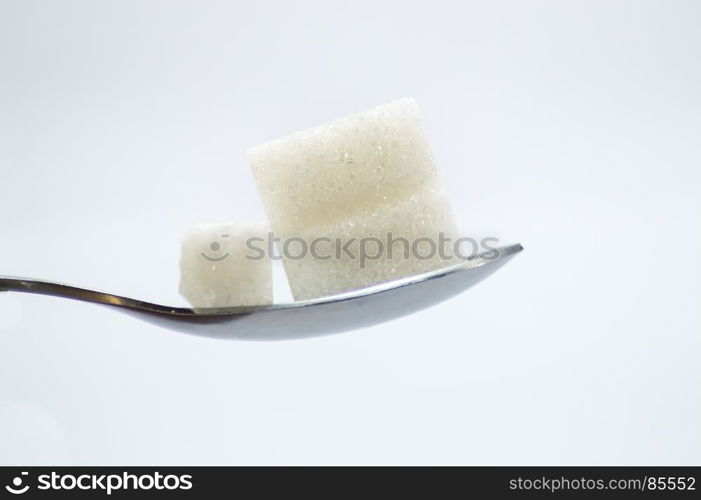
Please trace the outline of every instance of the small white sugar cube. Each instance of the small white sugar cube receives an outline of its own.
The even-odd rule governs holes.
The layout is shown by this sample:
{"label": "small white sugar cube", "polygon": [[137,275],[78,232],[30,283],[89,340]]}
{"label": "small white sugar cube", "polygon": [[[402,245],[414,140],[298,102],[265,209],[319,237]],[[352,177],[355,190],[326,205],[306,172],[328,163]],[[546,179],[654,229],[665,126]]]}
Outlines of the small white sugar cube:
{"label": "small white sugar cube", "polygon": [[252,238],[260,238],[261,242],[267,237],[268,225],[263,223],[249,224],[220,224],[200,226],[191,230],[183,238],[180,266],[181,271],[180,292],[194,308],[207,308],[266,305],[272,304],[272,266],[268,255],[258,251],[252,251],[251,247],[262,246],[259,242],[247,247],[247,242]]}
{"label": "small white sugar cube", "polygon": [[[301,237],[309,244],[316,238],[340,239],[375,237],[386,240],[389,235],[408,239],[411,246],[419,237],[437,239],[439,233],[454,240],[457,236],[456,226],[422,126],[416,103],[410,99],[404,99],[342,118],[326,125],[299,132],[254,148],[247,153],[274,235],[284,241]],[[309,251],[303,256],[283,254],[285,268],[294,298],[304,300],[339,293],[453,264],[455,260],[436,257],[419,258],[411,252],[408,258],[393,256],[362,262],[360,256],[351,257],[345,253],[321,260]]]}

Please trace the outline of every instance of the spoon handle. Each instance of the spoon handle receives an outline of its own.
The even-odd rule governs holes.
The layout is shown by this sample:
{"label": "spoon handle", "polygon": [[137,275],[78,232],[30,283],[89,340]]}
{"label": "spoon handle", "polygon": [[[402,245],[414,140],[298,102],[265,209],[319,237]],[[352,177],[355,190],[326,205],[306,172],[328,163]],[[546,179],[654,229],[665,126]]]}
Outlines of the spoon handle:
{"label": "spoon handle", "polygon": [[137,310],[161,313],[184,313],[192,310],[158,305],[134,299],[98,291],[52,282],[18,277],[0,276],[0,292],[7,291],[45,295],[94,303]]}

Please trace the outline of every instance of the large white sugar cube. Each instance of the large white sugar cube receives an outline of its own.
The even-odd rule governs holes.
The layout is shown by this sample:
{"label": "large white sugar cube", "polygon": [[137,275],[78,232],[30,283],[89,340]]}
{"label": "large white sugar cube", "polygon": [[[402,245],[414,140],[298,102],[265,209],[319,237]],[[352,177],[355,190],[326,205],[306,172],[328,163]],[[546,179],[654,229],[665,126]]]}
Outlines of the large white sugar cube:
{"label": "large white sugar cube", "polygon": [[[191,304],[194,308],[208,308],[267,305],[272,303],[272,268],[269,256],[257,251],[251,251],[246,242],[253,238],[265,239],[269,230],[267,224],[260,223],[250,224],[219,224],[197,227],[188,232],[183,239],[180,266],[181,271],[180,292]],[[253,247],[261,245],[254,240]]]}
{"label": "large white sugar cube", "polygon": [[[307,252],[301,256],[301,245],[288,245],[289,252],[283,252],[285,268],[293,295],[298,300],[310,299],[351,290],[453,264],[454,259],[410,253],[408,258],[394,254],[390,260],[386,254],[370,261],[337,252],[333,244],[324,240],[318,244],[314,256],[310,246],[314,239],[325,238],[346,243],[351,238],[406,238],[411,246],[419,238],[429,238],[437,242],[440,233],[454,240],[457,236],[456,226],[422,126],[416,103],[410,99],[402,99],[370,110],[345,117],[326,125],[299,132],[251,149],[248,156],[274,234],[284,242],[301,237],[308,245]],[[334,255],[329,259],[319,259],[329,252]],[[321,256],[323,247],[329,250]]]}

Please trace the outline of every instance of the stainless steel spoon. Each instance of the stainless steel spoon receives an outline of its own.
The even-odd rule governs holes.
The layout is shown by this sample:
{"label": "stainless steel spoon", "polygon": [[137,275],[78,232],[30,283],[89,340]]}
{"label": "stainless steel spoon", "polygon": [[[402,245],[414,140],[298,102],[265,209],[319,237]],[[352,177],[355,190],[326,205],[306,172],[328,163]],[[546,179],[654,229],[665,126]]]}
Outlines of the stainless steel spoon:
{"label": "stainless steel spoon", "polygon": [[177,331],[197,335],[225,339],[264,340],[286,340],[327,335],[361,328],[393,319],[425,308],[447,299],[469,288],[494,272],[523,248],[519,243],[483,253],[462,263],[434,271],[380,284],[346,293],[313,300],[263,306],[201,309],[171,307],[86,289],[39,280],[0,276],[0,291],[10,291],[49,295],[111,306],[148,322]]}

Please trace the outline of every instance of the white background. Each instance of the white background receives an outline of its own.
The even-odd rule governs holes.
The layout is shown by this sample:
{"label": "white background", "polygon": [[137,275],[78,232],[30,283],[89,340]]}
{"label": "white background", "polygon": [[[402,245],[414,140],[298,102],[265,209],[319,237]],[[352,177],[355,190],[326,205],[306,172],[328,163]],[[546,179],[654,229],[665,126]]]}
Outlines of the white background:
{"label": "white background", "polygon": [[0,464],[698,464],[701,460],[700,188],[701,184],[701,4],[691,1],[335,2],[1,1],[0,6],[0,273],[62,281],[164,303],[184,304],[177,292],[180,236],[198,223],[259,218],[263,212],[244,156],[247,147],[403,96],[416,98],[463,232],[522,242],[526,250],[488,280],[445,304],[391,323],[331,337],[275,344],[217,341],[170,332],[102,307],[40,296],[0,294]]}

